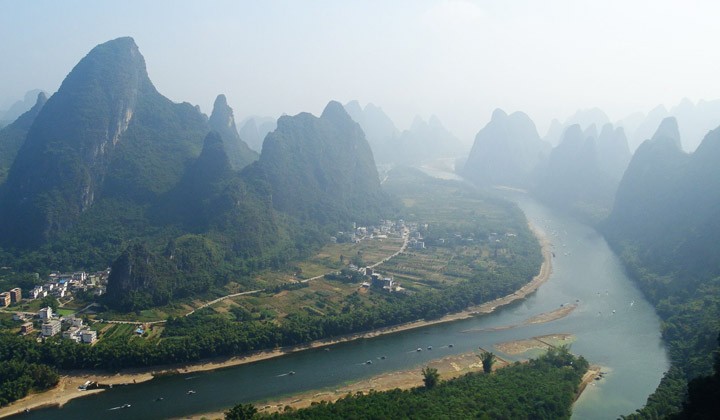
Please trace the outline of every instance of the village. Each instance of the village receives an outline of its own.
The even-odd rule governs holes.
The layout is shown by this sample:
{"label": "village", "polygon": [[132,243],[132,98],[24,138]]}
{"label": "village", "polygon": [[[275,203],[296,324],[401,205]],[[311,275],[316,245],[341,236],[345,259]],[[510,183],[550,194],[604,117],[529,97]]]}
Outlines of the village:
{"label": "village", "polygon": [[[0,293],[0,311],[13,314],[14,328],[19,334],[33,337],[40,341],[55,337],[91,345],[95,343],[109,323],[122,323],[133,324],[133,321],[108,321],[98,320],[83,314],[95,304],[96,299],[105,293],[110,272],[108,268],[102,271],[94,272],[77,271],[67,273],[51,272],[44,283],[24,291],[18,287]],[[314,277],[354,284],[360,293],[367,293],[372,290],[388,293],[414,294],[413,288],[407,290],[393,275],[379,270],[381,265],[401,253],[412,250],[424,252],[429,245],[423,234],[428,232],[428,225],[398,220],[382,220],[375,226],[358,226],[354,224],[351,230],[338,232],[329,238],[330,244],[358,244],[365,241],[381,241],[402,238],[402,247],[394,253],[372,263],[365,263],[361,257],[348,257],[341,270]],[[448,232],[449,236],[431,239],[430,244],[434,247],[451,247],[462,244],[466,245],[475,241],[473,233]],[[503,234],[493,233],[488,235],[487,240],[496,256],[503,235],[509,239],[516,234],[507,232]],[[135,322],[134,335],[144,335],[149,327],[141,322]],[[99,321],[104,325],[95,325]],[[81,308],[87,302],[87,307]]]}
{"label": "village", "polygon": [[[5,292],[0,293],[0,309],[19,307],[24,302],[41,300],[46,304],[46,298],[50,297],[55,298],[58,307],[73,300],[75,295],[82,293],[86,296],[98,297],[105,292],[110,269],[102,271],[90,273],[83,271],[68,273],[51,272],[45,284],[36,286],[27,292],[25,299],[21,288],[17,287]],[[62,338],[80,343],[93,344],[97,339],[97,331],[90,328],[82,318],[72,314],[63,315],[51,306],[44,306],[36,312],[16,311],[13,315],[13,321],[20,322],[20,334],[34,336],[40,341],[60,334]]]}

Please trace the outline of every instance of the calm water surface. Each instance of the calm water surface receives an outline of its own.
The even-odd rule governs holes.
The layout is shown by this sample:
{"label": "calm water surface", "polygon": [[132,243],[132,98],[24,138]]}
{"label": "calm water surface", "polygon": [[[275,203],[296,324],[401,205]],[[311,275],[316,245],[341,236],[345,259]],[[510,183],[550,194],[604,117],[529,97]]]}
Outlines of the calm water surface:
{"label": "calm water surface", "polygon": [[[553,212],[526,196],[517,194],[507,197],[518,203],[530,221],[547,235],[554,245],[553,275],[532,297],[486,316],[332,346],[327,349],[314,349],[274,359],[216,371],[158,378],[146,383],[116,388],[99,394],[74,400],[61,409],[44,409],[17,416],[30,419],[96,419],[131,418],[135,420],[175,417],[225,409],[239,402],[251,402],[314,389],[333,389],[344,383],[395,370],[420,368],[429,360],[482,348],[491,349],[495,343],[554,333],[570,333],[578,337],[571,350],[604,367],[606,378],[591,384],[574,406],[573,419],[612,419],[641,407],[669,365],[665,350],[661,341],[659,320],[653,309],[625,274],[617,258],[600,235],[591,228]],[[535,315],[557,309],[563,304],[578,302],[578,308],[567,317],[550,323],[489,332],[462,332],[466,330],[515,325]],[[503,358],[514,359],[498,352]],[[129,408],[118,408],[129,403]]]}

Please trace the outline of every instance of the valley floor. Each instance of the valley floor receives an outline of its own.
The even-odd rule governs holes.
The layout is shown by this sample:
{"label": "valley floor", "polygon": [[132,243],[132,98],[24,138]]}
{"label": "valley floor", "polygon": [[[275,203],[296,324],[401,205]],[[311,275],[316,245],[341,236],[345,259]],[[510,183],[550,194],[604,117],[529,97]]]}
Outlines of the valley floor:
{"label": "valley floor", "polygon": [[272,358],[298,351],[332,345],[337,343],[378,336],[467,318],[490,313],[499,308],[526,297],[535,291],[548,280],[552,271],[552,253],[550,240],[537,228],[530,226],[542,246],[543,261],[539,273],[528,283],[513,293],[486,303],[430,321],[421,320],[359,334],[353,334],[332,339],[315,341],[304,345],[288,347],[253,353],[245,356],[211,359],[193,364],[165,366],[161,368],[155,368],[128,370],[113,375],[94,372],[69,372],[61,376],[60,382],[55,388],[42,393],[32,394],[5,407],[0,408],[0,418],[49,405],[63,405],[73,399],[82,397],[102,390],[79,391],[78,387],[88,381],[93,381],[102,384],[132,384],[151,380],[154,376],[170,374],[206,371],[230,367]]}

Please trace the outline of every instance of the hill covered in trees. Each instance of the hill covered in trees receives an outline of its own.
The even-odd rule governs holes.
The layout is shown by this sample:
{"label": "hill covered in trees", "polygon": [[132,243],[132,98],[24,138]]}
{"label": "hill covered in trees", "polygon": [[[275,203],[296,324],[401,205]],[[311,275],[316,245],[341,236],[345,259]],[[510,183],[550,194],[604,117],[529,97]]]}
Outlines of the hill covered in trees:
{"label": "hill covered in trees", "polygon": [[605,125],[599,135],[594,124],[584,131],[576,124],[566,128],[559,144],[551,151],[546,162],[540,165],[535,172],[536,181],[532,188],[535,195],[543,201],[554,207],[570,212],[594,224],[605,218],[610,212],[617,187],[630,158],[630,154],[624,133],[621,128],[614,129],[610,124]]}
{"label": "hill covered in trees", "polygon": [[331,100],[319,118],[307,113],[280,117],[276,130],[268,134],[263,145],[263,150],[259,160],[244,171],[243,175],[257,182],[266,182],[272,187],[273,205],[276,210],[289,214],[305,222],[316,223],[327,227],[338,226],[344,221],[374,222],[390,202],[382,192],[372,152],[360,126],[352,120],[340,103]]}
{"label": "hill covered in trees", "polygon": [[720,210],[720,174],[717,164],[720,160],[720,129],[712,130],[693,154],[687,154],[681,150],[679,130],[675,118],[667,118],[662,124],[654,136],[639,147],[620,184],[612,213],[601,228],[663,320],[663,337],[669,346],[672,368],[654,395],[650,397],[646,408],[639,414],[640,418],[667,415],[679,409],[688,380],[712,372],[712,353],[720,326],[720,246],[717,241],[720,230],[717,215]]}

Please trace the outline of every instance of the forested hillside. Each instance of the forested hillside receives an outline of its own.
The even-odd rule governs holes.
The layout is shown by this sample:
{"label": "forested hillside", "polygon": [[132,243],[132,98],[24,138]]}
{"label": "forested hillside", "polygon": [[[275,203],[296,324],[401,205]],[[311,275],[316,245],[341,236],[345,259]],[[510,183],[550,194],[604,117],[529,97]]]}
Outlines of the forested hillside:
{"label": "forested hillside", "polygon": [[372,152],[360,126],[350,118],[340,103],[332,101],[327,106],[319,118],[307,113],[302,113],[295,116],[283,116],[278,121],[278,127],[266,137],[259,161],[244,170],[242,175],[256,182],[267,182],[272,188],[274,209],[289,214],[303,222],[321,225],[325,228],[340,227],[349,221],[366,223],[378,220],[380,215],[387,212],[389,200],[382,192]]}
{"label": "forested hillside", "polygon": [[619,187],[613,212],[603,226],[606,236],[623,260],[631,274],[654,305],[663,321],[663,337],[669,346],[672,368],[639,416],[645,418],[667,415],[679,409],[688,380],[712,372],[712,353],[720,326],[720,247],[717,240],[720,230],[717,216],[720,210],[720,175],[717,164],[720,160],[720,130],[714,130],[707,135],[694,154],[688,155],[681,150],[678,127],[674,119],[666,119],[652,138],[641,145],[632,160]]}

